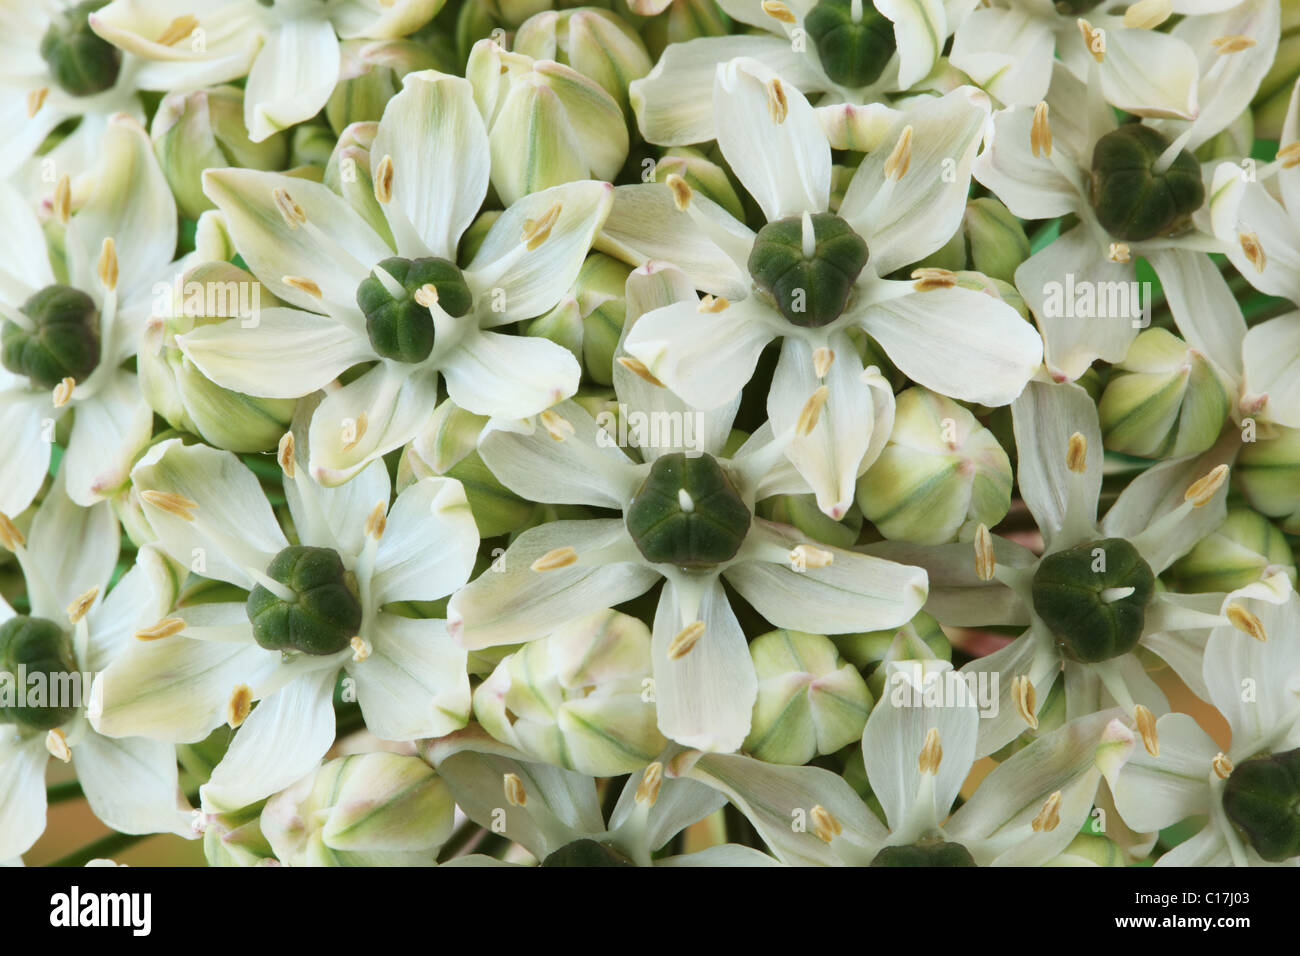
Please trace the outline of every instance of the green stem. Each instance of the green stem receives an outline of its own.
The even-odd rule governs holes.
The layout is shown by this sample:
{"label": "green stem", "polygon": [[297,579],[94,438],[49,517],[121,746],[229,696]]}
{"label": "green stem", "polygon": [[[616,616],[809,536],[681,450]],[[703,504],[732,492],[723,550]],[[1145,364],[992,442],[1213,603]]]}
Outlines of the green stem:
{"label": "green stem", "polygon": [[80,784],[76,779],[48,785],[46,792],[47,804],[51,805],[83,798],[84,793]]}
{"label": "green stem", "polygon": [[134,845],[154,834],[128,834],[113,832],[50,863],[50,867],[83,867],[93,859],[109,858]]}

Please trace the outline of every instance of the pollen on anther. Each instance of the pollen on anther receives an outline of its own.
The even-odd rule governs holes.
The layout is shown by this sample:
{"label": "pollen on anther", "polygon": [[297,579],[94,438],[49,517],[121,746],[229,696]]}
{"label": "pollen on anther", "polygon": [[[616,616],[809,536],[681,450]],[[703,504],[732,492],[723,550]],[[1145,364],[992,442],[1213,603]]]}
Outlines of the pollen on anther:
{"label": "pollen on anther", "polygon": [[691,652],[705,632],[706,627],[703,621],[696,620],[684,628],[670,641],[666,654],[669,660],[678,660]]}
{"label": "pollen on anther", "polygon": [[522,234],[522,240],[529,251],[535,250],[548,238],[562,211],[562,203],[556,202],[540,217],[536,220],[530,219],[525,221]]}
{"label": "pollen on anther", "polygon": [[246,684],[239,684],[234,689],[227,705],[226,714],[226,721],[232,729],[236,729],[246,720],[252,709],[252,691]]}
{"label": "pollen on anther", "polygon": [[659,379],[653,375],[645,364],[633,357],[627,356],[621,356],[616,359],[619,364],[648,383],[657,387],[666,387]]}
{"label": "pollen on anther", "polygon": [[377,540],[381,538],[386,528],[386,502],[380,501],[375,506],[367,517],[364,527],[364,534]]}
{"label": "pollen on anther", "polygon": [[535,572],[542,572],[560,569],[576,564],[578,560],[578,553],[570,546],[565,546],[549,551],[531,563],[530,568]]}
{"label": "pollen on anther", "polygon": [[52,396],[52,403],[55,408],[61,408],[68,404],[76,387],[76,381],[71,377],[66,377],[53,389]]}
{"label": "pollen on anther", "polygon": [[74,600],[67,606],[66,610],[70,623],[75,624],[83,618],[98,595],[100,589],[92,587]]}
{"label": "pollen on anther", "polygon": [[552,439],[556,441],[564,441],[569,436],[575,434],[575,428],[566,418],[553,410],[547,409],[540,413],[539,418],[544,428]]}
{"label": "pollen on anther", "polygon": [[394,168],[391,156],[385,155],[380,161],[375,171],[374,178],[374,194],[377,201],[382,204],[391,202],[394,177]]}
{"label": "pollen on anther", "polygon": [[285,476],[292,480],[295,476],[295,440],[292,432],[286,432],[281,438],[277,448],[277,460]]}
{"label": "pollen on anther", "polygon": [[64,732],[56,727],[48,732],[45,741],[46,748],[50,755],[64,763],[70,762],[72,754]]}
{"label": "pollen on anther", "polygon": [[181,495],[175,493],[152,490],[145,490],[140,492],[140,496],[143,501],[168,513],[187,521],[194,521],[193,513],[198,507],[197,503]]}

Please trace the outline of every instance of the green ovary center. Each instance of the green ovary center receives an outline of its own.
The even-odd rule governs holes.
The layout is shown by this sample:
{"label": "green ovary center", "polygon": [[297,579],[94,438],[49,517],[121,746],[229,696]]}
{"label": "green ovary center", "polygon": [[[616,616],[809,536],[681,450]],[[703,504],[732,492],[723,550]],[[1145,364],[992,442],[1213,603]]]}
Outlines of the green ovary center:
{"label": "green ovary center", "polygon": [[30,322],[30,329],[7,320],[0,331],[0,360],[8,371],[27,377],[37,387],[51,389],[67,378],[83,383],[98,366],[101,358],[100,316],[98,308],[89,295],[71,287],[56,284],[44,288],[29,298],[19,309]]}
{"label": "green ovary center", "polygon": [[[73,681],[79,681],[71,636],[55,622],[40,617],[14,616],[0,626],[0,723],[13,723],[30,730],[49,730],[64,724],[76,714],[76,707],[63,698],[74,689]],[[88,692],[89,688],[81,688],[82,693]]]}
{"label": "green ovary center", "polygon": [[675,452],[656,459],[647,478],[628,506],[625,519],[628,532],[648,562],[688,568],[707,568],[729,560],[737,554],[750,526],[751,512],[716,459],[706,454],[694,457]]}
{"label": "green ovary center", "polygon": [[291,545],[279,552],[267,568],[266,574],[288,592],[287,597],[259,584],[249,594],[246,609],[257,644],[271,650],[296,651],[313,655],[331,655],[346,649],[361,627],[363,613],[354,576],[346,570],[337,552],[326,548]]}
{"label": "green ovary center", "polygon": [[122,51],[97,35],[90,27],[87,17],[106,5],[106,0],[89,0],[70,8],[54,19],[41,40],[40,53],[60,88],[72,96],[88,96],[106,91],[116,84],[121,68]]}
{"label": "green ovary center", "polygon": [[1300,855],[1300,748],[1290,751],[1251,758],[1235,768],[1224,785],[1223,806],[1228,819],[1244,833],[1253,848],[1265,861],[1277,863]]}
{"label": "green ovary center", "polygon": [[868,260],[867,243],[842,219],[827,212],[782,219],[768,224],[757,233],[748,261],[748,267],[754,284],[789,322],[800,327],[822,327],[836,320],[845,310],[857,279]]}
{"label": "green ovary center", "polygon": [[[472,293],[456,265],[444,259],[433,257],[410,259],[394,257],[382,261],[358,287],[355,301],[365,317],[367,332],[372,346],[380,356],[407,363],[418,363],[428,358],[434,348],[435,326],[430,305],[436,303],[437,307],[452,317],[464,316],[472,306]],[[375,273],[382,269],[387,279]]]}
{"label": "green ovary center", "polygon": [[893,23],[878,12],[871,0],[820,0],[808,14],[803,27],[815,45],[822,68],[833,83],[846,87],[859,88],[875,82],[880,76],[897,48]]}
{"label": "green ovary center", "polygon": [[1156,167],[1161,157],[1170,147],[1170,141],[1155,129],[1139,124],[1126,124],[1100,138],[1094,148],[1091,165],[1091,201],[1099,222],[1114,238],[1129,241],[1141,241],[1175,233],[1185,228],[1192,215],[1204,203],[1205,193],[1199,162],[1187,150],[1181,150],[1165,170],[1157,171]]}

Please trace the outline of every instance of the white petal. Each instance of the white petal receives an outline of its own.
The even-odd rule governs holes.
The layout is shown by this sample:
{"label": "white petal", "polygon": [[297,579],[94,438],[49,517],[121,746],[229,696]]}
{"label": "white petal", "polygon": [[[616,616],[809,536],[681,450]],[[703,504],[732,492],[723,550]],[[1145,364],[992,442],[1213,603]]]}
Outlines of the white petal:
{"label": "white petal", "polygon": [[149,440],[153,423],[153,413],[140,391],[135,374],[116,369],[101,385],[92,398],[76,402],[74,422],[63,465],[70,495],[80,504],[89,505],[111,494],[126,482],[133,461]]}
{"label": "white petal", "polygon": [[280,130],[311,118],[324,107],[339,78],[341,53],[333,25],[326,19],[302,17],[282,20],[278,29],[271,33],[250,69],[245,91],[245,121],[252,142],[261,142]]}
{"label": "white petal", "polygon": [[7,436],[8,453],[0,457],[0,512],[14,517],[25,510],[38,493],[48,472],[52,444],[54,419],[47,410],[52,411],[48,394],[33,392],[24,387],[13,387],[0,390],[0,433]]}
{"label": "white petal", "polygon": [[401,600],[434,600],[444,597],[467,582],[472,571],[479,542],[479,536],[461,483],[454,478],[423,478],[407,487],[397,498],[387,517],[386,528],[376,550],[372,598],[376,605]]}
{"label": "white petal", "polygon": [[[660,786],[659,796],[649,811],[646,829],[646,844],[652,851],[660,848],[671,838],[721,808],[726,802],[725,796],[716,789],[689,779],[664,777]],[[616,832],[635,814],[638,804],[635,798],[645,771],[639,770],[631,774],[610,817],[609,829]]]}
{"label": "white petal", "polygon": [[131,834],[170,833],[190,838],[196,835],[191,826],[191,812],[184,802],[179,787],[174,744],[140,738],[114,739],[92,733],[84,736],[72,751],[78,779],[94,814],[112,829]]}
{"label": "white petal", "polygon": [[294,783],[316,767],[334,741],[335,725],[332,697],[336,673],[332,667],[300,676],[271,696],[260,701],[238,730],[226,753],[200,792],[205,810],[233,810],[247,806]]}
{"label": "white petal", "polygon": [[1045,97],[1050,81],[1056,41],[1047,21],[1016,8],[981,7],[971,12],[956,31],[949,61],[1005,106],[1034,105]]}
{"label": "white petal", "polygon": [[1142,116],[1193,119],[1197,114],[1197,61],[1192,49],[1174,36],[1149,29],[1115,29],[1107,32],[1105,57],[1099,72],[1106,101],[1118,109]]}
{"label": "white petal", "polygon": [[477,214],[487,189],[490,164],[487,135],[468,80],[431,71],[406,74],[402,91],[388,101],[370,152],[376,165],[385,156],[391,157],[394,171],[391,203],[385,210],[387,216],[400,215],[415,228],[432,255],[454,261],[459,238]]}
{"label": "white petal", "polygon": [[1234,755],[1249,753],[1250,742],[1262,739],[1295,720],[1297,677],[1300,673],[1300,644],[1289,637],[1300,631],[1300,598],[1291,592],[1289,598],[1281,605],[1269,600],[1229,595],[1229,599],[1257,616],[1270,639],[1262,643],[1231,627],[1219,627],[1212,632],[1206,646],[1204,675],[1212,701],[1232,727]]}
{"label": "white petal", "polygon": [[410,740],[443,736],[464,726],[469,717],[471,701],[465,649],[449,638],[444,621],[431,619],[409,619],[381,612],[364,633],[371,646],[371,653],[363,662],[347,664],[348,675],[356,682],[356,696],[370,732],[385,740]]}
{"label": "white petal", "polygon": [[[1012,407],[1015,440],[1019,455],[1017,481],[1022,496],[1044,536],[1049,539],[1063,527],[1067,514],[1075,520],[1095,521],[1096,505],[1101,486],[1103,449],[1096,410],[1084,389],[1072,383],[1052,384],[1032,381]],[[1075,476],[1066,465],[1070,437],[1077,432],[1082,435],[1086,443],[1085,475]],[[1083,515],[1071,512],[1071,486],[1075,481],[1080,485],[1076,507],[1083,507]]]}
{"label": "white petal", "polygon": [[719,148],[740,181],[759,204],[769,222],[807,212],[823,212],[827,209],[831,180],[831,150],[815,112],[797,88],[787,87],[773,70],[756,60],[746,58],[733,60],[718,68],[713,87],[713,103]]}
{"label": "white petal", "polygon": [[864,329],[877,340],[897,366],[915,381],[946,396],[992,406],[1007,405],[1017,397],[1042,364],[1043,343],[1038,334],[1012,307],[988,294],[955,287],[930,290],[898,298],[867,309],[860,320]]}
{"label": "white petal", "polygon": [[[1025,625],[1029,623],[1029,611],[1014,591],[997,581],[982,582],[976,574],[973,547],[969,541],[934,546],[895,541],[884,541],[865,547],[866,552],[895,562],[923,567],[927,572],[929,587],[925,610],[942,623],[962,627],[978,627],[992,624]],[[1037,563],[1038,557],[1026,547],[994,534],[993,542],[996,564],[1028,569]]]}
{"label": "white petal", "polygon": [[47,805],[44,779],[48,756],[38,737],[20,738],[8,729],[0,741],[0,860],[16,857],[28,851],[45,830]]}
{"label": "white petal", "polygon": [[519,418],[536,414],[573,395],[578,387],[581,370],[573,354],[563,347],[546,339],[487,331],[471,331],[448,357],[442,369],[450,398],[459,406],[475,414]]}
{"label": "white petal", "polygon": [[1252,327],[1245,335],[1242,351],[1245,368],[1244,380],[1249,393],[1267,396],[1267,414],[1274,422],[1291,428],[1300,427],[1300,312],[1293,312]]}
{"label": "white petal", "polygon": [[378,504],[387,511],[392,491],[388,470],[380,460],[372,462],[342,485],[327,487],[316,482],[310,475],[309,424],[312,412],[310,398],[296,410],[293,426],[295,467],[293,480],[284,480],[285,495],[300,543],[331,548],[345,555],[360,555],[365,548],[368,520]]}
{"label": "white petal", "polygon": [[255,321],[240,319],[200,326],[175,339],[184,354],[214,383],[244,394],[275,398],[297,398],[323,388],[351,366],[376,358],[369,340],[352,328],[326,315],[278,307],[261,310]]}
{"label": "white petal", "polygon": [[949,31],[944,3],[940,0],[873,0],[879,12],[894,23],[894,31],[900,64],[898,84],[903,90],[912,86],[930,73],[940,56]]}
{"label": "white petal", "polygon": [[105,502],[84,508],[76,505],[64,491],[60,476],[38,509],[27,534],[27,550],[21,560],[28,583],[28,590],[33,614],[62,623],[66,621],[66,606],[92,587],[104,592],[117,561],[120,535],[111,507]]}
{"label": "white petal", "polygon": [[1120,772],[1113,793],[1117,809],[1128,826],[1141,831],[1158,830],[1188,817],[1208,813],[1210,796],[1208,780],[1212,761],[1220,749],[1191,716],[1183,714],[1166,714],[1156,721],[1160,755],[1151,757],[1144,748],[1136,748]]}
{"label": "white petal", "polygon": [[706,629],[690,651],[676,660],[668,659],[669,644],[689,621],[683,621],[675,589],[668,583],[662,591],[654,620],[652,651],[655,696],[659,728],[664,735],[690,748],[726,753],[737,750],[749,733],[753,708],[757,695],[757,680],[745,637],[719,582],[715,579],[704,593],[697,612]]}
{"label": "white petal", "polygon": [[1242,373],[1242,349],[1247,325],[1223,275],[1208,255],[1199,252],[1170,248],[1145,251],[1145,256],[1157,273],[1179,331],[1190,347],[1199,350],[1211,362],[1237,381]]}
{"label": "white petal", "polygon": [[[973,175],[976,180],[994,192],[1014,214],[1024,219],[1046,219],[1071,213],[1079,207],[1081,199],[1074,183],[1062,173],[1049,158],[1042,156],[1034,157],[1031,147],[1031,132],[1034,109],[1033,104],[997,111],[992,118],[992,135],[986,149],[973,163]],[[1054,136],[1056,116],[1052,115]]]}
{"label": "white petal", "polygon": [[[546,635],[556,627],[599,607],[614,606],[646,592],[659,578],[657,571],[634,563],[584,564],[582,557],[627,541],[627,533],[622,519],[558,520],[524,531],[495,564],[453,597],[448,606],[449,631],[463,646],[472,649],[522,642]],[[579,554],[578,564],[541,572],[530,570],[533,561],[560,547],[572,547]]]}
{"label": "white petal", "polygon": [[92,674],[105,669],[127,646],[134,632],[154,624],[167,615],[173,605],[180,582],[172,565],[150,544],[138,550],[136,562],[121,578],[102,602],[91,608],[87,615],[89,635],[88,646],[81,663]]}

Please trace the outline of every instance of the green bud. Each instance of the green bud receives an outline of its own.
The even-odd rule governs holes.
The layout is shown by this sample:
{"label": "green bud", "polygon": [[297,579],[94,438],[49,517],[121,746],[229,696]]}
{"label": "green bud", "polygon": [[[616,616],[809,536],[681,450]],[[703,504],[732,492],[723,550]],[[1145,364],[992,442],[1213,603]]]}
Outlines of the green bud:
{"label": "green bud", "polygon": [[331,759],[305,779],[268,800],[260,818],[261,829],[280,862],[293,866],[432,865],[454,826],[454,802],[444,782],[431,767],[418,757],[386,752],[378,752]]}
{"label": "green bud", "polygon": [[264,170],[281,169],[288,162],[289,137],[279,132],[258,143],[253,143],[249,138],[243,115],[243,90],[232,86],[222,86],[206,90],[169,93],[162,100],[151,124],[151,137],[158,160],[177,201],[182,217],[195,218],[215,206],[202,191],[202,172],[210,168],[236,167]]}
{"label": "green bud", "polygon": [[650,632],[646,625],[633,616],[602,609],[564,625],[545,638],[531,642],[502,660],[490,677],[475,689],[473,704],[475,718],[492,737],[544,762],[595,776],[612,776],[638,770],[653,761],[668,743],[658,729],[653,697],[646,693],[652,673]]}
{"label": "green bud", "polygon": [[378,130],[378,124],[374,122],[353,123],[344,129],[326,165],[322,180],[323,184],[342,197],[366,222],[382,238],[391,246],[395,245],[383,208],[376,198],[372,173],[370,149]]}
{"label": "green bud", "polygon": [[843,548],[851,548],[856,544],[863,525],[862,513],[855,507],[850,508],[843,519],[837,521],[824,513],[817,507],[815,494],[798,495],[788,494],[775,496],[767,499],[759,505],[760,514],[769,520],[793,526],[813,540]]}
{"label": "green bud", "polygon": [[[988,276],[979,271],[956,271],[957,286],[986,294],[1005,303],[1016,311],[1028,322],[1032,321],[1028,307],[1019,291],[1012,283]],[[1095,375],[1095,370],[1089,369]]]}
{"label": "green bud", "polygon": [[40,43],[40,55],[49,67],[56,83],[68,94],[79,97],[103,92],[115,86],[121,69],[122,51],[97,35],[90,27],[87,17],[106,5],[106,0],[87,0],[67,9],[53,19]]}
{"label": "green bud", "polygon": [[1030,243],[1019,218],[1010,212],[1004,204],[993,198],[985,197],[968,201],[963,222],[964,233],[969,251],[969,260],[974,269],[992,278],[1012,284],[1015,271],[1031,254]]}
{"label": "green bud", "polygon": [[571,10],[543,12],[535,15],[522,24],[516,34],[513,50],[540,60],[553,60],[569,66],[598,83],[626,112],[628,108],[628,84],[648,74],[653,64],[641,38],[616,15],[608,11],[589,7]]}
{"label": "green bud", "polygon": [[869,864],[874,867],[972,867],[977,865],[970,853],[962,844],[944,841],[906,846],[891,846],[883,848]]}
{"label": "green bud", "polygon": [[290,169],[287,174],[318,181],[322,181],[324,169],[327,165],[337,141],[335,134],[324,123],[311,121],[294,126],[290,133]]}
{"label": "green bud", "polygon": [[815,46],[823,69],[832,82],[842,86],[858,88],[869,85],[878,79],[895,51],[896,47],[893,23],[876,10],[874,4],[867,0],[855,3],[851,0],[820,0],[804,19],[804,27]]}
{"label": "green bud", "polygon": [[366,317],[366,325],[371,344],[379,355],[402,362],[416,363],[428,358],[434,347],[435,327],[429,307],[416,301],[415,296],[425,285],[432,284],[437,291],[437,305],[451,316],[458,317],[467,313],[472,305],[472,295],[459,269],[452,263],[437,257],[409,259],[393,257],[381,261],[375,269],[382,269],[404,292],[398,297],[390,292],[389,285],[372,273],[359,285],[356,297],[358,306]]}
{"label": "green bud", "polygon": [[341,59],[340,78],[325,107],[325,117],[336,134],[341,134],[346,127],[357,122],[378,122],[388,101],[402,88],[402,77],[411,72],[428,69],[456,70],[456,64],[441,62],[430,45],[409,39],[393,39],[382,41],[358,39],[344,41],[340,46]]}
{"label": "green bud", "polygon": [[1224,522],[1211,534],[1200,540],[1191,551],[1175,562],[1166,572],[1171,587],[1182,593],[1230,592],[1260,580],[1269,569],[1282,568],[1295,582],[1296,568],[1287,537],[1263,516],[1247,507],[1230,508]]}
{"label": "green bud", "polygon": [[630,269],[627,265],[600,253],[591,253],[586,259],[571,291],[548,313],[528,323],[524,329],[526,334],[546,338],[567,349],[583,364],[590,378],[599,385],[611,385],[614,358],[625,319],[624,289]]}
{"label": "green bud", "polygon": [[655,182],[666,182],[669,175],[678,174],[690,186],[692,191],[716,203],[741,222],[746,218],[742,203],[725,170],[707,157],[698,149],[691,147],[675,147],[668,150],[657,162],[654,169]]}
{"label": "green bud", "polygon": [[1223,789],[1223,807],[1228,818],[1244,832],[1251,845],[1264,860],[1275,863],[1300,855],[1300,748],[1290,751],[1252,758],[1243,762],[1232,771]]}
{"label": "green bud", "polygon": [[612,846],[589,839],[579,839],[565,845],[550,854],[539,864],[544,867],[632,867],[636,865],[634,861]]}
{"label": "green bud", "polygon": [[[70,635],[56,623],[47,619],[20,615],[12,617],[0,626],[0,676],[0,701],[0,723],[15,723],[24,728],[35,730],[51,730],[76,716],[77,708],[53,706],[70,675],[78,673]],[[43,691],[30,680],[37,675],[43,677]],[[34,689],[44,700],[35,700]],[[24,687],[19,686],[20,679],[26,682]],[[20,706],[18,701],[25,696],[24,703]],[[6,700],[13,693],[12,702]]]}
{"label": "green bud", "polygon": [[1229,413],[1229,395],[1203,355],[1163,328],[1149,328],[1140,333],[1114,371],[1101,398],[1098,411],[1106,449],[1146,458],[1178,458],[1203,452],[1213,445]]}
{"label": "green bud", "polygon": [[648,562],[688,568],[706,568],[727,561],[736,555],[749,529],[751,513],[720,464],[709,454],[689,458],[684,452],[659,456],[651,467],[650,473],[626,509],[626,528]]}
{"label": "green bud", "polygon": [[48,286],[33,295],[21,306],[20,311],[32,321],[34,327],[30,332],[11,321],[4,322],[0,337],[0,354],[4,367],[15,374],[27,376],[35,387],[52,389],[69,376],[77,382],[84,382],[100,363],[101,351],[98,309],[90,296],[77,289],[58,284]]}
{"label": "green bud", "polygon": [[851,634],[835,635],[831,639],[845,658],[862,671],[868,673],[867,684],[874,698],[880,698],[884,693],[887,674],[887,665],[892,662],[941,660],[951,662],[952,648],[947,636],[937,621],[926,612],[918,612],[909,622],[896,629]]}
{"label": "green bud", "polygon": [[1127,865],[1120,847],[1113,841],[1103,835],[1082,833],[1074,838],[1062,853],[1045,865],[1052,866],[1072,866],[1089,865],[1105,867],[1121,867]]}
{"label": "green bud", "polygon": [[1132,651],[1139,643],[1145,622],[1145,610],[1154,592],[1155,577],[1150,567],[1131,543],[1124,539],[1108,537],[1044,556],[1031,583],[1034,610],[1054,633],[1064,655],[1084,663],[1098,663]]}
{"label": "green bud", "polygon": [[731,21],[714,0],[672,0],[664,10],[662,0],[626,0],[633,14],[651,18],[644,21],[641,31],[650,54],[656,62],[671,43],[683,43],[700,37],[728,35],[731,28]]}
{"label": "green bud", "polygon": [[1239,453],[1234,473],[1238,486],[1252,507],[1270,518],[1280,519],[1282,530],[1293,534],[1300,533],[1300,429],[1279,429],[1275,437],[1245,442]]}
{"label": "green bud", "polygon": [[1079,16],[1097,7],[1102,0],[1055,0],[1054,7],[1063,16]]}
{"label": "green bud", "polygon": [[805,327],[822,327],[837,319],[845,309],[855,282],[868,260],[867,244],[845,221],[830,213],[818,213],[801,217],[791,217],[767,224],[757,234],[748,261],[748,268],[755,284],[772,298],[778,311],[791,323]]}
{"label": "green bud", "polygon": [[980,523],[992,527],[1004,518],[1010,506],[1012,470],[1009,458],[992,434],[964,406],[916,385],[898,395],[894,425],[888,442],[876,461],[857,482],[857,502],[865,517],[887,538],[925,544],[938,544],[960,539],[971,539]]}
{"label": "green bud", "polygon": [[1155,165],[1171,142],[1154,128],[1130,122],[1100,138],[1094,148],[1092,159],[1092,204],[1101,225],[1115,238],[1130,241],[1141,241],[1176,232],[1185,227],[1191,216],[1203,203],[1205,195],[1199,162],[1187,150],[1181,151],[1170,166],[1162,172],[1155,172]]}
{"label": "green bud", "polygon": [[801,765],[821,754],[830,754],[860,738],[874,699],[860,673],[841,657],[835,643],[825,636],[779,629],[760,636],[749,644],[759,684],[750,733],[743,749],[758,759],[773,763]]}
{"label": "green bud", "polygon": [[293,595],[293,600],[284,600],[261,584],[254,587],[247,600],[246,608],[257,644],[271,650],[294,650],[313,655],[330,655],[344,650],[358,633],[363,618],[355,584],[336,552],[330,549],[305,546],[289,546],[278,553],[265,571],[268,576],[286,587]]}
{"label": "green bud", "polygon": [[210,867],[245,867],[262,865],[267,861],[274,861],[274,852],[262,832],[259,819],[266,801],[262,801],[252,806],[225,813],[208,815],[203,834],[204,857]]}

